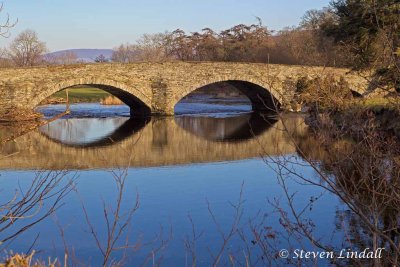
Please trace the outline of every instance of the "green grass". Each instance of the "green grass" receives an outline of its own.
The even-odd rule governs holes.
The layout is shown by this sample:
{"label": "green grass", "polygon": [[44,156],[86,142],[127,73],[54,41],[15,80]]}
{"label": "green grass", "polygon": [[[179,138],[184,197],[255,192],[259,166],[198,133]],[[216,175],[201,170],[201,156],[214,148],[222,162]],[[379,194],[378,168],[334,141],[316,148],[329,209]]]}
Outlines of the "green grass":
{"label": "green grass", "polygon": [[[73,88],[68,88],[68,93],[70,102],[99,102],[106,97],[110,95],[110,94],[100,89],[95,88],[83,87],[75,87]],[[59,98],[66,99],[66,90],[63,90],[56,93],[51,96],[53,98]]]}
{"label": "green grass", "polygon": [[377,97],[375,98],[368,98],[360,100],[355,101],[354,104],[361,107],[371,109],[371,110],[384,108],[387,109],[391,109],[399,106],[399,100],[396,98],[389,98],[391,97],[385,98],[381,97]]}

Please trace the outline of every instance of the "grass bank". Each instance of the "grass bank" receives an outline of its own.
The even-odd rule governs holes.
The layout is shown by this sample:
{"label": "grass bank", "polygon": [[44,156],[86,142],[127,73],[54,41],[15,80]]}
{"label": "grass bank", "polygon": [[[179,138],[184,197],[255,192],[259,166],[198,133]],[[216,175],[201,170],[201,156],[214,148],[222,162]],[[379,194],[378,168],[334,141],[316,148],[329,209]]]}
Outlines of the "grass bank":
{"label": "grass bank", "polygon": [[366,133],[373,130],[382,137],[395,137],[400,141],[400,122],[397,120],[400,115],[400,107],[398,98],[367,98],[363,99],[352,99],[344,102],[339,106],[332,106],[328,108],[320,110],[314,108],[309,114],[307,121],[310,126],[317,129],[330,129],[332,134],[344,135],[351,136],[360,141],[365,137]]}
{"label": "grass bank", "polygon": [[398,110],[400,106],[400,99],[396,97],[377,97],[373,98],[365,98],[353,100],[352,103],[357,108],[365,109],[369,110],[373,112],[379,112],[383,110]]}
{"label": "grass bank", "polygon": [[[112,95],[100,89],[88,87],[74,87],[68,88],[68,94],[70,103],[85,103],[83,102],[92,103],[99,103],[104,99]],[[49,98],[42,102],[43,104],[56,103],[62,103],[66,102],[67,95],[66,92],[67,90],[63,90],[54,94]]]}

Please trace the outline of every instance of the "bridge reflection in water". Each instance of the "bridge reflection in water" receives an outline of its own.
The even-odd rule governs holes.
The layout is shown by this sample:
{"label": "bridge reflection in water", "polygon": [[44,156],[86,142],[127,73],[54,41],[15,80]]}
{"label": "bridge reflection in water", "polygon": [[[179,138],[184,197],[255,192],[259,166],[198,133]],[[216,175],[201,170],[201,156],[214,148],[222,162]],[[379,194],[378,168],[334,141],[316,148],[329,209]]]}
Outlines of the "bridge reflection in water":
{"label": "bridge reflection in water", "polygon": [[[115,118],[100,118],[62,119],[53,122],[3,145],[0,149],[0,169],[90,169],[124,167],[147,167],[236,160],[258,157],[262,155],[280,155],[297,152],[284,131],[282,122],[256,113],[247,113],[239,115],[221,118],[215,117],[188,116],[166,117],[147,119],[139,119],[119,117]],[[303,125],[301,117],[296,116],[292,118],[285,118],[285,124],[290,126]],[[291,127],[292,134],[298,135],[305,131],[304,127]]]}

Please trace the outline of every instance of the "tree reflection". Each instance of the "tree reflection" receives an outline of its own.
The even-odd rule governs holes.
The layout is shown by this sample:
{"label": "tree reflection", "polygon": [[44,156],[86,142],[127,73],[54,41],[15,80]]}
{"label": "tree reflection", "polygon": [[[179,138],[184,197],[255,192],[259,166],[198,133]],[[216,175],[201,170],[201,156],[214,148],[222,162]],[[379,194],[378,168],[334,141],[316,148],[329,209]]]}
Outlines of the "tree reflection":
{"label": "tree reflection", "polygon": [[[343,241],[340,246],[322,245],[324,249],[339,254],[342,248],[360,252],[367,248],[373,250],[384,248],[381,259],[360,259],[352,258],[338,260],[335,264],[341,266],[358,265],[385,266],[398,264],[400,253],[400,239],[399,235],[400,225],[400,163],[399,159],[400,149],[396,139],[381,130],[373,119],[362,122],[363,127],[357,128],[357,134],[339,129],[331,123],[314,130],[308,137],[302,136],[295,137],[299,154],[312,166],[316,173],[319,181],[313,180],[300,174],[296,177],[303,182],[319,186],[336,195],[344,205],[344,209],[339,209],[336,214],[336,229],[343,234]],[[291,219],[285,218],[286,222],[300,228],[301,234],[309,239],[313,243],[318,245],[317,238],[313,235],[311,230],[299,227],[306,219],[299,211],[293,209],[294,217],[302,219],[294,223]],[[289,204],[293,201],[291,194],[287,193]],[[280,172],[281,179],[286,179],[284,172]],[[280,165],[285,169],[284,165]]]}

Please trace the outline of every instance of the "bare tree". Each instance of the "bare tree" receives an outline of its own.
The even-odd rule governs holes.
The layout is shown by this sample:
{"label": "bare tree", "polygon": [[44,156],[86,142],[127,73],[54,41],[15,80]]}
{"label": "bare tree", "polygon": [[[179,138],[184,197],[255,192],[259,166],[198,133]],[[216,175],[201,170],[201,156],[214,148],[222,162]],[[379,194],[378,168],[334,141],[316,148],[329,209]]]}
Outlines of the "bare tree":
{"label": "bare tree", "polygon": [[45,54],[44,59],[47,63],[54,64],[59,64],[66,65],[78,63],[78,58],[76,54],[72,51],[66,51],[58,55],[46,55]]}
{"label": "bare tree", "polygon": [[95,58],[94,61],[97,63],[104,63],[108,62],[108,59],[102,54],[101,54]]}
{"label": "bare tree", "polygon": [[166,59],[166,53],[165,46],[166,34],[162,33],[159,33],[155,34],[144,34],[137,42],[136,48],[138,52],[138,60],[141,61],[161,61],[165,59]]}
{"label": "bare tree", "polygon": [[[26,191],[20,188],[16,191],[11,199],[5,202],[0,203],[0,232],[2,236],[0,239],[0,248],[2,248],[21,234],[35,225],[39,223],[54,213],[57,209],[63,205],[62,200],[72,189],[74,180],[74,177],[65,184],[63,182],[68,174],[68,171],[51,171],[47,172],[38,172]],[[53,201],[48,205],[44,204],[44,200]],[[16,221],[22,221],[17,228],[16,225]]]}
{"label": "bare tree", "polygon": [[7,57],[7,50],[5,49],[0,48],[0,68],[4,67],[8,67],[12,66],[12,63],[10,59],[8,58]]}
{"label": "bare tree", "polygon": [[113,49],[114,50],[112,55],[111,59],[113,62],[128,63],[133,62],[134,60],[135,53],[133,45],[127,44],[126,45],[122,44],[118,47]]}
{"label": "bare tree", "polygon": [[38,39],[38,34],[34,31],[28,29],[19,34],[13,41],[10,45],[8,52],[10,58],[11,58],[15,65],[20,66],[33,66],[39,64],[42,58],[42,55],[47,51],[46,44]]}
{"label": "bare tree", "polygon": [[[96,243],[97,247],[101,253],[103,260],[102,266],[122,266],[126,258],[128,250],[132,252],[140,248],[141,245],[139,241],[134,243],[130,242],[128,236],[129,229],[134,215],[139,208],[139,195],[137,194],[134,202],[127,212],[123,212],[122,205],[125,200],[124,194],[125,192],[125,186],[126,178],[129,170],[125,169],[119,172],[111,171],[117,187],[117,197],[115,207],[108,206],[103,200],[103,210],[106,227],[106,237],[104,241],[100,233],[98,233],[94,224],[89,215],[88,211],[85,206],[82,199],[81,202],[85,220],[90,230],[90,232]],[[116,251],[122,251],[123,255],[121,259],[118,260],[112,257]],[[69,250],[64,239],[64,243],[66,254],[67,254]],[[62,236],[64,236],[64,232],[60,226]]]}
{"label": "bare tree", "polygon": [[[10,18],[8,14],[7,13],[5,20],[2,22],[0,22],[0,37],[8,38],[9,36],[9,29],[15,26],[17,22],[18,21],[12,22],[11,23]],[[10,60],[6,58],[7,52],[5,49],[0,48],[0,67],[9,67],[11,64]],[[0,3],[0,14],[3,10],[3,5],[4,4]]]}
{"label": "bare tree", "polygon": [[155,34],[144,34],[137,40],[135,44],[131,44],[121,45],[117,48],[115,48],[112,57],[112,61],[117,62],[125,63],[145,61],[148,62],[154,62],[167,60],[169,57],[168,48],[169,50],[168,36],[170,35],[167,33],[159,33]]}
{"label": "bare tree", "polygon": [[[13,22],[12,23],[8,14],[7,14],[5,19],[4,22],[0,23],[0,36],[5,38],[9,37],[9,29],[15,26],[17,22],[18,21]],[[0,14],[3,10],[3,3],[1,3],[0,6]]]}

